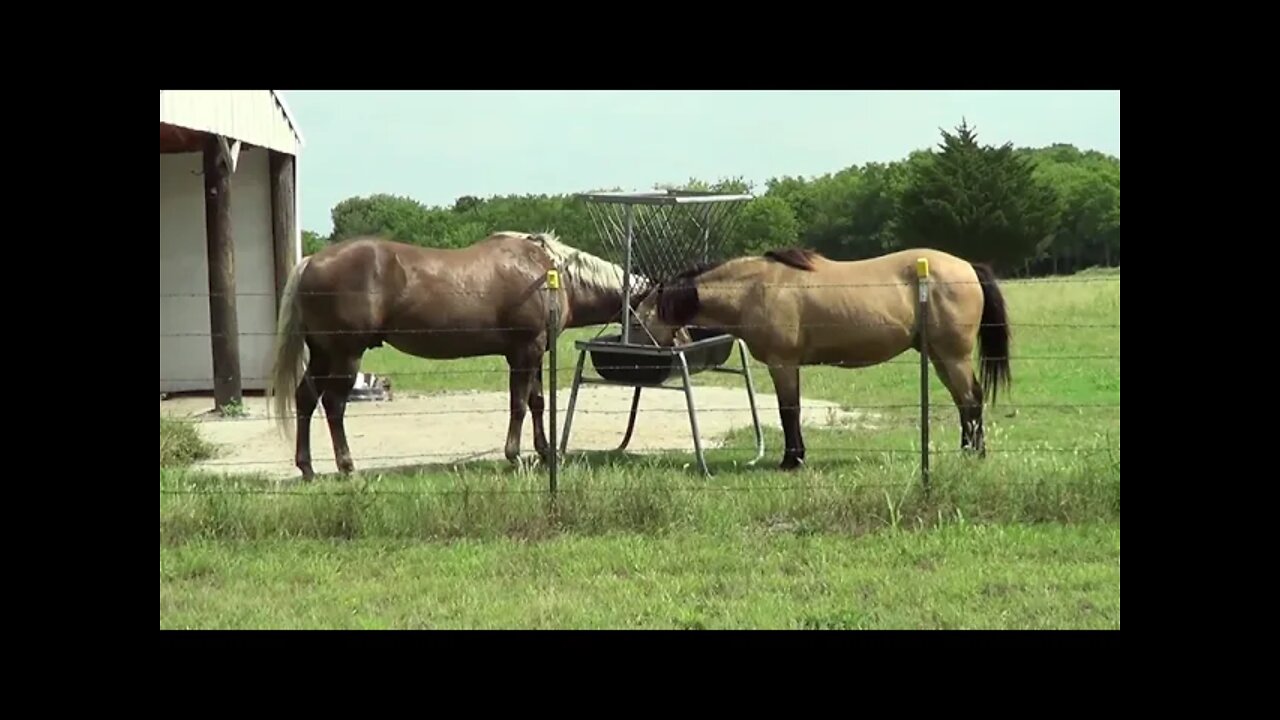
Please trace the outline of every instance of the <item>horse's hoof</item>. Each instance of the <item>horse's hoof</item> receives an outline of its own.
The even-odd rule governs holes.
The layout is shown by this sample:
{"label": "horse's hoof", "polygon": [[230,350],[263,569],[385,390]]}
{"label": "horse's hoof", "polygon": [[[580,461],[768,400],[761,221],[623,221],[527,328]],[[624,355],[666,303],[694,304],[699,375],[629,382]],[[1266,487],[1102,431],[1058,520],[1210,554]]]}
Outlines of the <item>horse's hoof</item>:
{"label": "horse's hoof", "polygon": [[779,469],[788,471],[798,469],[804,465],[804,460],[801,458],[790,456],[786,456],[779,465]]}
{"label": "horse's hoof", "polygon": [[302,480],[305,482],[310,482],[314,480],[315,474],[311,465],[309,463],[304,465],[299,465],[298,468],[301,472]]}

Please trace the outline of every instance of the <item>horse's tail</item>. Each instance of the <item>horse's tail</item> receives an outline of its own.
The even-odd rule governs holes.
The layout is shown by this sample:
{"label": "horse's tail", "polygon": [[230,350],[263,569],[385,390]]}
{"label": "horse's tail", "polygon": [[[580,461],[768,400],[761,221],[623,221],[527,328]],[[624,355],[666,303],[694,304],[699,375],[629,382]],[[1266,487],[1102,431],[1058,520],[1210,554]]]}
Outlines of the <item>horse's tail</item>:
{"label": "horse's tail", "polygon": [[297,299],[298,287],[300,279],[310,260],[308,255],[302,259],[289,275],[281,296],[276,333],[273,365],[268,390],[278,425],[284,433],[289,434],[292,427],[289,417],[299,379],[304,372],[303,361],[305,342]]}
{"label": "horse's tail", "polygon": [[989,394],[992,405],[996,401],[998,386],[1004,384],[1006,391],[1011,382],[1011,371],[1009,356],[1011,335],[1005,299],[990,266],[974,263],[973,267],[983,290],[983,307],[978,335],[980,364],[980,381],[983,388]]}

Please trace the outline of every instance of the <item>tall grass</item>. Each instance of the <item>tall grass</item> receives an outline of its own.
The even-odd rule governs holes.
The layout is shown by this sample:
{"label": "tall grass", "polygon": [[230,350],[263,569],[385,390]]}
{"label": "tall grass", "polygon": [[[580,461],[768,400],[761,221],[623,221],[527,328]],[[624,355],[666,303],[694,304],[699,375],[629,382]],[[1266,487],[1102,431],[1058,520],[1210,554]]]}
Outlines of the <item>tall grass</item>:
{"label": "tall grass", "polygon": [[534,539],[565,533],[592,535],[626,532],[661,534],[674,531],[727,532],[746,527],[779,532],[860,534],[886,528],[917,529],[958,522],[1091,522],[1119,520],[1119,463],[1105,452],[1048,461],[1024,456],[987,464],[957,456],[936,462],[929,492],[924,491],[912,461],[889,456],[876,464],[860,459],[833,462],[801,475],[762,470],[734,472],[731,460],[721,459],[711,481],[690,475],[679,458],[604,461],[589,469],[572,465],[563,472],[559,494],[551,499],[542,473],[521,473],[496,465],[469,465],[455,471],[369,476],[349,481],[327,481],[281,488],[272,480],[247,478],[227,479],[176,473],[162,474],[160,531],[162,544],[201,538],[403,538],[432,539],[512,537]]}
{"label": "tall grass", "polygon": [[211,458],[214,452],[213,446],[199,436],[198,432],[192,424],[167,418],[160,417],[160,469],[186,467],[196,462]]}

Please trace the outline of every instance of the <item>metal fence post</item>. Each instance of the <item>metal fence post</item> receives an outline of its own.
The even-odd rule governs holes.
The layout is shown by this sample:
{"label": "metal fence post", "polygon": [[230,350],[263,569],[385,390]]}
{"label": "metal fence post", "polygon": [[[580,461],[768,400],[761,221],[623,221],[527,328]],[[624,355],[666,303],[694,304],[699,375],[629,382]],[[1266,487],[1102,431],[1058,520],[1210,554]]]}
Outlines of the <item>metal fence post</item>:
{"label": "metal fence post", "polygon": [[557,351],[560,319],[558,290],[560,289],[560,280],[557,270],[549,270],[547,274],[548,310],[548,323],[547,332],[549,347],[549,374],[548,383],[550,416],[549,421],[549,485],[550,493],[554,498],[558,488],[558,466],[559,440],[557,432],[557,412],[558,408],[557,397],[558,355]]}
{"label": "metal fence post", "polygon": [[929,271],[928,258],[918,258],[916,264],[918,283],[918,304],[917,313],[920,343],[920,387],[921,409],[921,470],[923,487],[927,495],[930,487],[929,448],[929,380],[928,323]]}

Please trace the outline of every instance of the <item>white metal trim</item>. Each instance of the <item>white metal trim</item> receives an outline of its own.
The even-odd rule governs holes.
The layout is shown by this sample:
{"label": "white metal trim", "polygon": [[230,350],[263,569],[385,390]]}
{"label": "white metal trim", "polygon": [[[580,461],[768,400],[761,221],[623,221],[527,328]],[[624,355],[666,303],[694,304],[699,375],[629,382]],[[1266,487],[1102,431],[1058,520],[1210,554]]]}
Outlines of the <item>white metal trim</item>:
{"label": "white metal trim", "polygon": [[299,125],[287,102],[281,93],[275,90],[269,90],[279,105],[285,116],[298,142],[299,151],[304,147],[306,143]]}
{"label": "white metal trim", "polygon": [[295,154],[293,163],[294,179],[294,205],[295,227],[295,266],[302,261],[303,251],[302,235],[303,229],[302,216],[300,210],[301,206],[300,199],[300,179],[301,175],[300,170],[300,157]]}
{"label": "white metal trim", "polygon": [[242,143],[237,139],[233,139],[229,142],[227,137],[220,135],[216,135],[217,139],[219,143],[220,149],[227,162],[230,173],[234,174],[237,168],[239,155]]}

